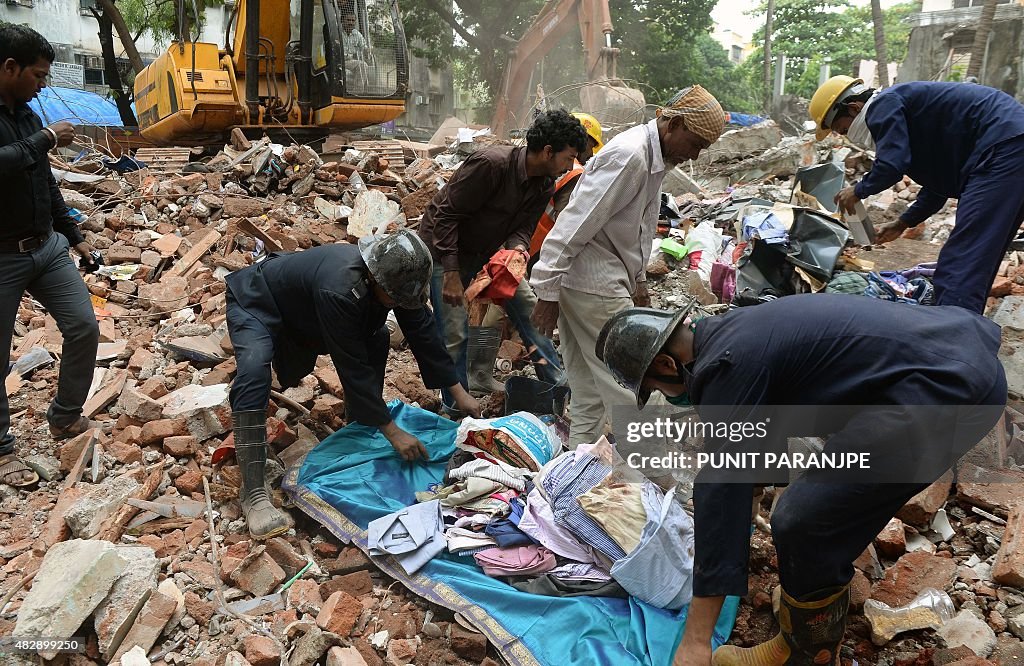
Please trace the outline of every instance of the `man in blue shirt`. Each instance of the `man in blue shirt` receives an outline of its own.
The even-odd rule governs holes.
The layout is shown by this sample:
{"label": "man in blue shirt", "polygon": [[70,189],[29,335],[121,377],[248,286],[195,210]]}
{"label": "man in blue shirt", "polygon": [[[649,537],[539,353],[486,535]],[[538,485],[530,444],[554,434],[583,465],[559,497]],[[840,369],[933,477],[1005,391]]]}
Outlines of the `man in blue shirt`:
{"label": "man in blue shirt", "polygon": [[[773,666],[834,663],[845,631],[853,563],[904,504],[936,479],[986,435],[1001,415],[1006,401],[1006,378],[997,354],[1001,339],[998,325],[963,308],[913,306],[839,294],[802,294],[701,319],[692,306],[673,312],[642,308],[625,309],[607,320],[594,349],[619,384],[633,393],[642,409],[653,391],[662,391],[669,403],[693,405],[701,423],[716,427],[705,431],[701,453],[720,456],[719,465],[705,464],[696,477],[693,491],[695,542],[693,600],[673,666]],[[790,482],[770,519],[781,585],[780,634],[750,650],[724,645],[711,655],[711,635],[725,596],[748,594],[751,501],[754,486]],[[774,465],[767,456],[787,452],[787,437],[826,436],[820,464]],[[745,456],[742,463],[721,464],[722,455]],[[843,467],[841,461],[864,454],[855,467]],[[789,470],[802,472],[791,482]]]}
{"label": "man in blue shirt", "polygon": [[892,187],[906,174],[922,186],[915,203],[896,221],[880,227],[877,241],[887,243],[940,210],[949,198],[959,198],[955,227],[940,254],[934,280],[937,305],[957,305],[981,313],[1001,262],[1024,217],[1024,109],[1012,96],[990,87],[949,82],[914,82],[896,85],[879,92],[866,87],[861,80],[837,75],[821,86],[812,99],[809,110],[820,140],[834,131],[877,153],[874,166],[859,183],[840,192],[835,199],[842,209],[852,212],[855,202]]}

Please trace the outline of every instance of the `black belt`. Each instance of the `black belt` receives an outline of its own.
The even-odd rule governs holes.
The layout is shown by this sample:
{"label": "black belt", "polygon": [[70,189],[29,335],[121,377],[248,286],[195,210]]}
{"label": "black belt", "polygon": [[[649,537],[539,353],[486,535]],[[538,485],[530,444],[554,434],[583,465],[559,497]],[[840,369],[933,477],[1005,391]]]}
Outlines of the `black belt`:
{"label": "black belt", "polygon": [[0,253],[26,253],[31,252],[43,246],[51,236],[52,231],[42,235],[30,237],[16,241],[0,241]]}

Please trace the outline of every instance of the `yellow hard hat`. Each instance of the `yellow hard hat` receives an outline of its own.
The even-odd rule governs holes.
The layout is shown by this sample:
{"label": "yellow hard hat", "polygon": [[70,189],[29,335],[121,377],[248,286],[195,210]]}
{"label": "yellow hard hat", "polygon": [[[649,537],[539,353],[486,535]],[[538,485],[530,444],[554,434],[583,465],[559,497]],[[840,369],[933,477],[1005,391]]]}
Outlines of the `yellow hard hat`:
{"label": "yellow hard hat", "polygon": [[821,141],[831,133],[831,125],[839,104],[849,97],[864,92],[866,88],[862,79],[844,75],[838,75],[830,78],[817,89],[810,102],[808,110],[811,118],[816,123],[816,139]]}
{"label": "yellow hard hat", "polygon": [[600,124],[595,117],[589,114],[580,112],[571,114],[580,121],[589,137],[593,139],[596,143],[594,153],[598,152],[603,147],[603,130]]}

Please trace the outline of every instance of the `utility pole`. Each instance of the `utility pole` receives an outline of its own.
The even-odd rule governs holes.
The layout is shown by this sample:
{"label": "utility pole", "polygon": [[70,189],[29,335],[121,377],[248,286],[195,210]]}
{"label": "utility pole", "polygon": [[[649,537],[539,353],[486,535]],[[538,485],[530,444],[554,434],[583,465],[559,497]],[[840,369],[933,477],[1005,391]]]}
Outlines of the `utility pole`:
{"label": "utility pole", "polygon": [[771,47],[773,28],[774,0],[767,0],[765,32],[763,51],[763,80],[764,102],[764,113],[769,116],[772,106],[772,77],[771,72],[772,58]]}

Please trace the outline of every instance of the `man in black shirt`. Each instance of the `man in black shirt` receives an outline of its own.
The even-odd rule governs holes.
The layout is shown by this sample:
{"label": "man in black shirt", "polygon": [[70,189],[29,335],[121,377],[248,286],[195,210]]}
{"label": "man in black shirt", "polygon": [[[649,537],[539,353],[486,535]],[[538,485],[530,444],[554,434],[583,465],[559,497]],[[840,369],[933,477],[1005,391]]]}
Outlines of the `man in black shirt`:
{"label": "man in black shirt", "polygon": [[[55,54],[50,44],[38,33],[21,25],[1,24],[0,29],[0,197],[7,212],[0,228],[0,367],[7,371],[14,324],[22,296],[27,291],[53,315],[64,338],[57,394],[47,413],[51,434],[58,439],[74,436],[98,424],[81,415],[93,375],[99,331],[87,289],[67,251],[72,245],[85,259],[93,249],[84,239],[70,216],[51,172],[47,154],[53,148],[70,144],[75,134],[70,122],[59,122],[45,128],[26,104],[43,89]],[[6,393],[0,391],[0,483],[24,486],[39,478],[14,453],[14,438],[9,431],[10,419]]]}
{"label": "man in black shirt", "polygon": [[265,539],[288,530],[290,519],[271,504],[264,480],[266,457],[266,413],[271,387],[271,367],[282,386],[294,386],[313,370],[318,354],[329,354],[341,380],[348,420],[379,428],[402,458],[410,462],[427,455],[419,439],[395,425],[382,398],[390,337],[384,323],[392,308],[428,387],[450,389],[458,408],[479,418],[480,406],[458,382],[453,362],[446,351],[426,302],[432,266],[428,248],[414,233],[404,229],[395,234],[361,240],[359,246],[344,244],[323,246],[296,253],[273,254],[264,261],[227,277],[227,320],[238,368],[230,393],[237,459],[242,472],[242,504],[251,536]]}
{"label": "man in black shirt", "polygon": [[[693,404],[704,424],[763,424],[765,434],[705,437],[704,453],[758,454],[751,463],[727,472],[706,467],[699,472],[694,486],[695,532],[694,597],[674,665],[711,664],[711,635],[725,596],[747,593],[751,499],[757,476],[777,472],[758,462],[786,451],[786,437],[827,436],[820,469],[808,464],[803,475],[788,485],[771,518],[772,535],[778,558],[782,598],[779,636],[749,650],[726,645],[715,652],[713,664],[759,666],[834,662],[844,633],[853,563],[900,508],[987,434],[1004,410],[1007,386],[1003,368],[997,357],[1001,331],[993,322],[963,308],[912,306],[843,295],[809,293],[690,322],[688,308],[673,313],[638,307],[615,314],[604,326],[595,349],[620,384],[634,392],[641,409],[652,391],[660,390],[672,404]],[[857,472],[830,462],[850,453],[868,453],[868,465]]]}

